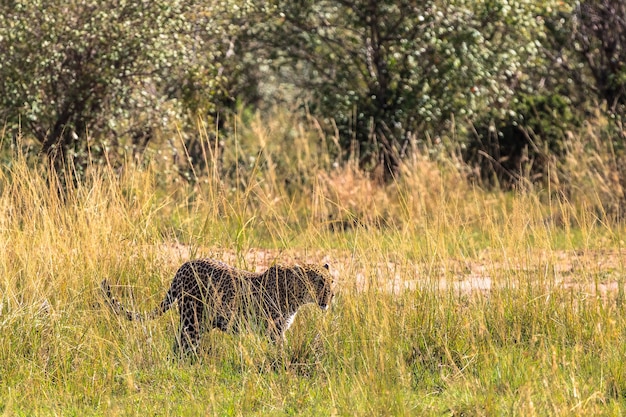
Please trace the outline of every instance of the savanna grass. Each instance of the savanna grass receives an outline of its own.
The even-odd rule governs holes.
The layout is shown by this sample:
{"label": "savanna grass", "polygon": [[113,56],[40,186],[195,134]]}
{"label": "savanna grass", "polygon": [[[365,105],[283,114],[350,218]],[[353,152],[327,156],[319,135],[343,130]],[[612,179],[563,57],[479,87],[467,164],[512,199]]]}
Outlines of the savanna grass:
{"label": "savanna grass", "polygon": [[[490,192],[471,185],[452,156],[437,162],[419,156],[408,162],[395,184],[381,185],[349,164],[332,167],[333,157],[322,149],[334,141],[302,130],[282,116],[269,120],[252,119],[241,127],[236,140],[219,159],[206,135],[207,172],[194,172],[196,181],[182,182],[176,173],[167,175],[157,159],[140,169],[129,165],[122,171],[91,166],[82,179],[60,193],[52,172],[31,166],[17,154],[14,163],[0,174],[0,373],[0,411],[8,415],[620,415],[626,411],[626,341],[621,226],[599,215],[599,194],[566,199],[563,192],[529,187],[514,193]],[[326,314],[313,307],[304,309],[288,333],[284,349],[279,349],[261,335],[207,333],[197,360],[177,360],[171,351],[178,318],[174,311],[153,322],[129,323],[109,312],[97,285],[105,277],[117,286],[119,299],[136,310],[149,310],[161,300],[178,266],[190,257],[211,256],[243,268],[261,269],[273,262],[330,262],[337,282],[335,303]]]}

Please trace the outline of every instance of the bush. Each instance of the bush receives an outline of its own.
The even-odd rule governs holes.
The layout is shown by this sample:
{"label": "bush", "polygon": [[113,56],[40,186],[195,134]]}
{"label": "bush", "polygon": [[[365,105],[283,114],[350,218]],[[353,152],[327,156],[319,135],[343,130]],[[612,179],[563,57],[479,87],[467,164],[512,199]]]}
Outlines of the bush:
{"label": "bush", "polygon": [[115,151],[125,147],[141,152],[162,129],[176,130],[188,114],[194,125],[198,116],[216,118],[217,114],[234,105],[234,97],[250,85],[238,72],[229,70],[237,65],[235,53],[239,30],[235,26],[241,14],[236,0],[212,3],[207,5],[190,0],[135,2],[123,0],[72,2],[53,0],[18,1],[0,3],[0,80],[0,119],[8,125],[7,133],[37,139],[42,154],[48,156],[58,167],[70,162],[79,167],[110,150]]}
{"label": "bush", "polygon": [[367,0],[306,2],[288,2],[276,0],[264,4],[262,11],[267,17],[263,22],[263,31],[258,31],[259,38],[272,52],[268,59],[278,74],[285,74],[285,65],[290,67],[286,77],[313,96],[311,109],[315,115],[337,125],[344,149],[352,149],[354,142],[364,168],[381,164],[388,179],[394,176],[411,137],[428,131],[435,134],[445,131],[447,122],[455,115],[465,117],[506,102],[524,78],[524,67],[536,64],[539,43],[543,37],[542,15],[548,12],[551,2],[493,0],[479,3],[463,0],[448,2],[433,0],[418,3],[404,0],[371,1]]}
{"label": "bush", "polygon": [[[3,117],[13,129],[22,129],[40,142],[42,152],[54,159],[65,159],[67,152],[80,147],[79,138],[104,132],[138,137],[147,134],[146,128],[155,126],[155,120],[167,118],[168,111],[161,92],[163,75],[171,71],[172,63],[182,59],[184,50],[181,40],[175,34],[186,31],[184,17],[189,11],[189,5],[184,1],[127,2],[123,1],[97,2],[91,1],[72,4],[56,0],[4,2],[0,6],[0,47],[3,57],[0,67],[0,107]],[[130,118],[134,123],[123,123]]]}
{"label": "bush", "polygon": [[565,142],[569,130],[580,125],[580,120],[571,108],[571,103],[563,96],[556,93],[548,93],[541,95],[520,94],[508,114],[490,119],[486,117],[478,120],[463,152],[465,160],[471,165],[476,167],[483,183],[493,185],[498,184],[508,189],[522,181],[540,182],[546,179],[550,162],[564,157],[566,151]]}

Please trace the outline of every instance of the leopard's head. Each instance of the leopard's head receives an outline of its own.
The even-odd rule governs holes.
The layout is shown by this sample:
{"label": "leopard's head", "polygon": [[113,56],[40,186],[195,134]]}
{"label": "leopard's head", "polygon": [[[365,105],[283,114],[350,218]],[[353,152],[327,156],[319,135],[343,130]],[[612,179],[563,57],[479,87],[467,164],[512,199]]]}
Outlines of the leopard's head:
{"label": "leopard's head", "polygon": [[330,273],[328,263],[322,266],[308,265],[301,267],[303,274],[306,278],[307,284],[312,297],[312,301],[318,304],[318,306],[324,310],[327,310],[331,302],[334,295],[333,290],[333,279]]}

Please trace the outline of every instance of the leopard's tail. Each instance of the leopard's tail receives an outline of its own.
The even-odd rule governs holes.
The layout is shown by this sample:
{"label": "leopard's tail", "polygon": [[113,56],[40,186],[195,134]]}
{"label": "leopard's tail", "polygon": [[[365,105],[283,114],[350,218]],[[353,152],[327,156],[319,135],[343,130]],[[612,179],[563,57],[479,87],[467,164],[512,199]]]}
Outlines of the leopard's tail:
{"label": "leopard's tail", "polygon": [[129,321],[141,321],[154,319],[165,313],[178,298],[173,294],[172,287],[167,293],[164,299],[158,307],[148,314],[131,311],[127,309],[113,296],[110,285],[107,280],[103,280],[101,284],[101,288],[106,299],[107,303],[116,314],[125,316]]}

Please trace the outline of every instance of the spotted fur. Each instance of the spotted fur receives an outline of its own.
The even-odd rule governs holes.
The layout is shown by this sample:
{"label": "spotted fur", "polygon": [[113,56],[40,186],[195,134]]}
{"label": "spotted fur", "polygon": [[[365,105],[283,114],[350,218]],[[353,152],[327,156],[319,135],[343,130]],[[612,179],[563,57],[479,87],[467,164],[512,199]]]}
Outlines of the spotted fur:
{"label": "spotted fur", "polygon": [[109,283],[105,279],[101,285],[102,289],[111,308],[118,314],[124,315],[128,320],[149,320],[159,317],[169,309],[177,301],[180,313],[180,323],[176,346],[184,352],[195,351],[201,334],[204,329],[217,328],[223,331],[237,332],[254,324],[260,324],[274,341],[281,341],[284,337],[285,332],[293,322],[298,309],[306,304],[315,303],[324,310],[328,308],[333,296],[331,287],[332,281],[328,266],[318,267],[312,265],[287,267],[279,265],[272,266],[263,273],[255,273],[235,268],[218,261],[210,259],[200,259],[187,262],[179,268],[161,304],[150,313],[143,314],[127,310],[118,300],[113,297]]}

